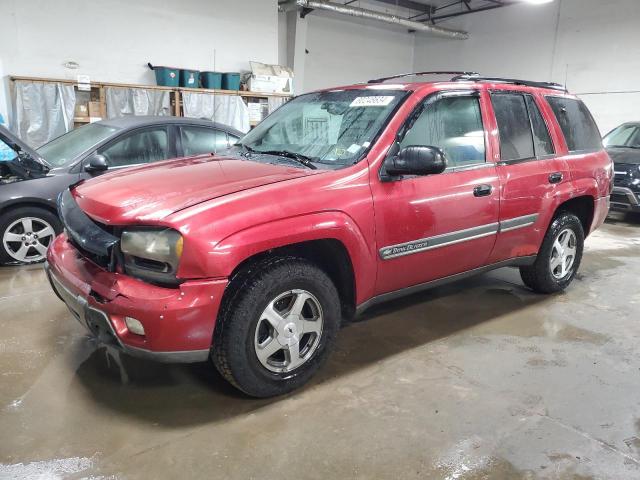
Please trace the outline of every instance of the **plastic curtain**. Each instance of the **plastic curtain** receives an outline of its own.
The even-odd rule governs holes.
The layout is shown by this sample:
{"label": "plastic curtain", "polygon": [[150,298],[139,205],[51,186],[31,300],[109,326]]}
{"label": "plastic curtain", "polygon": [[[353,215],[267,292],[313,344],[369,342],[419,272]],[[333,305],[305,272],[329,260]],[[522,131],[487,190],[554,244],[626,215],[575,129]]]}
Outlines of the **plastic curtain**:
{"label": "plastic curtain", "polygon": [[184,92],[182,95],[184,116],[194,118],[209,119],[222,124],[230,126],[242,132],[248,132],[250,128],[248,108],[240,96],[236,95],[219,95]]}
{"label": "plastic curtain", "polygon": [[13,127],[16,134],[29,145],[36,148],[65,133],[73,128],[74,120],[74,113],[76,97],[73,85],[54,83],[44,83],[20,81],[16,81],[14,85],[14,103],[15,121]]}
{"label": "plastic curtain", "polygon": [[270,114],[289,100],[285,97],[269,97],[268,100],[268,110],[269,114]]}
{"label": "plastic curtain", "polygon": [[155,90],[138,88],[126,88],[106,87],[105,92],[106,100],[107,118],[113,118],[132,115],[137,116],[143,115],[164,116],[171,116],[170,91]]}

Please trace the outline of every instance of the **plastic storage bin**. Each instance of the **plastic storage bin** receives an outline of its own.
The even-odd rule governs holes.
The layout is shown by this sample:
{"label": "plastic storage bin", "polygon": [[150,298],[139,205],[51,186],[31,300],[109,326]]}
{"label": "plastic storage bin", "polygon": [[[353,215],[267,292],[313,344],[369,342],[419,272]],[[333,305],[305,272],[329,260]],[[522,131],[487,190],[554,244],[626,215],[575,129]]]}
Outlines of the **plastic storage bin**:
{"label": "plastic storage bin", "polygon": [[222,89],[222,80],[223,74],[218,72],[212,72],[206,71],[200,73],[200,79],[202,87],[208,89]]}
{"label": "plastic storage bin", "polygon": [[182,69],[180,71],[180,86],[182,87],[195,88],[199,88],[199,76],[200,72],[196,70]]}
{"label": "plastic storage bin", "polygon": [[148,65],[150,69],[154,71],[157,85],[160,86],[175,87],[179,86],[179,70],[178,68],[162,66],[153,66],[149,63]]}
{"label": "plastic storage bin", "polygon": [[240,90],[240,74],[233,72],[222,73],[222,90]]}

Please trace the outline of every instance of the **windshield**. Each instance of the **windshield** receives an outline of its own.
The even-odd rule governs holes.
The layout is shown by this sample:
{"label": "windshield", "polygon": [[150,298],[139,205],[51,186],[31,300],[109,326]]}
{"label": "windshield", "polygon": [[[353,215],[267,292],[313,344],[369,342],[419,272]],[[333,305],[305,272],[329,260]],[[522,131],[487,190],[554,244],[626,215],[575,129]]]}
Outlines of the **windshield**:
{"label": "windshield", "polygon": [[640,125],[636,124],[620,125],[604,137],[603,141],[604,147],[617,147],[640,148]]}
{"label": "windshield", "polygon": [[312,93],[300,96],[282,106],[245,136],[240,143],[251,152],[294,155],[307,160],[320,168],[339,168],[358,162],[390,115],[408,92],[396,90],[364,89]]}
{"label": "windshield", "polygon": [[107,126],[95,123],[97,124],[89,124],[73,130],[53,140],[37,149],[37,152],[50,164],[54,167],[60,167],[68,165],[82,153],[90,149],[100,142],[104,140],[119,129]]}

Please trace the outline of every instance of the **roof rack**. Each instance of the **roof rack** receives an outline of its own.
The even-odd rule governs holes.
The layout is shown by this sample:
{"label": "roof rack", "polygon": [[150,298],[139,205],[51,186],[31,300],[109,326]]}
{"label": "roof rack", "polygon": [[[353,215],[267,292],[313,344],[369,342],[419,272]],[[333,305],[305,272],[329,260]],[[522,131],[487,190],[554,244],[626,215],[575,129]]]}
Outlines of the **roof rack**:
{"label": "roof rack", "polygon": [[410,76],[440,75],[453,75],[457,78],[470,77],[479,76],[479,74],[475,72],[453,71],[426,71],[422,72],[417,72],[400,74],[391,76],[374,79],[369,80],[367,83],[371,84],[378,83],[382,83],[388,80]]}
{"label": "roof rack", "polygon": [[468,74],[464,73],[451,78],[451,81],[470,81],[479,82],[477,81],[500,83],[508,83],[510,84],[527,86],[557,90],[567,92],[566,87],[560,84],[551,82],[541,82],[508,78],[496,77],[488,77],[473,73]]}

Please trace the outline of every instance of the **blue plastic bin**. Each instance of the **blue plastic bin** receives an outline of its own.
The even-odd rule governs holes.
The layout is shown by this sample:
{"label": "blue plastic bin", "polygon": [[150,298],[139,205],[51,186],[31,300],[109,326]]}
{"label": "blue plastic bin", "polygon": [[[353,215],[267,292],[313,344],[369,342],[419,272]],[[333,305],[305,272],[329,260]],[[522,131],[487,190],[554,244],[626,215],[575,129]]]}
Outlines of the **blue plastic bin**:
{"label": "blue plastic bin", "polygon": [[240,89],[240,73],[232,72],[222,73],[222,90],[234,90],[236,91]]}

